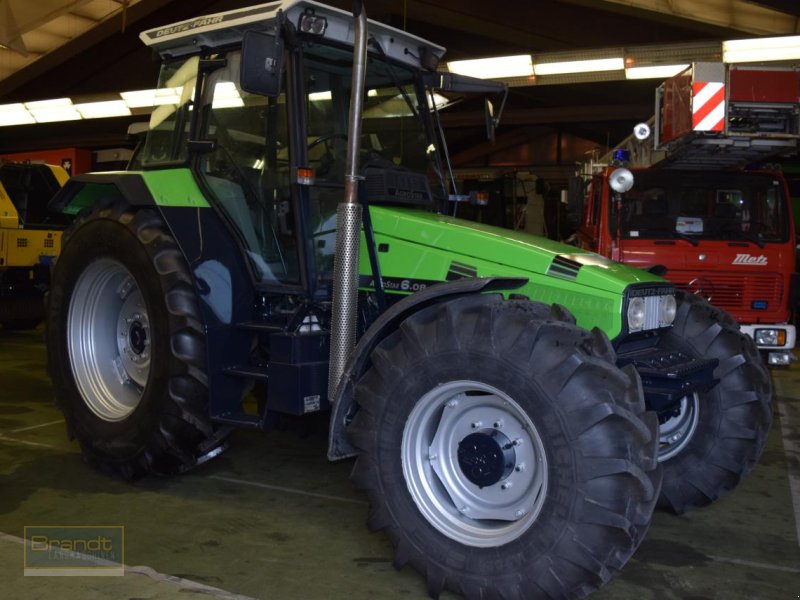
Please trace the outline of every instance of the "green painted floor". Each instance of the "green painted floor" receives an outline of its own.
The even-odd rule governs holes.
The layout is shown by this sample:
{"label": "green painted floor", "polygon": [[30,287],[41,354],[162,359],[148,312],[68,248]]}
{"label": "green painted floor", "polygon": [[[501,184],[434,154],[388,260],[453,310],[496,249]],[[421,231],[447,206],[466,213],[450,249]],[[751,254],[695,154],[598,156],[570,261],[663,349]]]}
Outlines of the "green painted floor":
{"label": "green painted floor", "polygon": [[[45,373],[42,331],[16,333],[0,332],[0,598],[111,598],[150,599],[199,597],[278,599],[427,598],[422,578],[408,568],[398,572],[391,565],[392,550],[386,538],[366,531],[366,498],[349,484],[350,462],[330,463],[325,458],[326,438],[320,428],[234,433],[230,450],[217,459],[184,476],[168,479],[151,479],[132,485],[106,478],[83,463],[76,444],[67,440],[61,415],[52,405],[52,391]],[[773,372],[779,399],[774,427],[760,465],[734,494],[712,506],[680,517],[658,513],[643,545],[618,578],[591,597],[600,600],[797,599],[800,595],[800,550],[795,502],[800,502],[800,362],[789,370]],[[24,577],[22,536],[25,525],[125,525],[125,577]]]}

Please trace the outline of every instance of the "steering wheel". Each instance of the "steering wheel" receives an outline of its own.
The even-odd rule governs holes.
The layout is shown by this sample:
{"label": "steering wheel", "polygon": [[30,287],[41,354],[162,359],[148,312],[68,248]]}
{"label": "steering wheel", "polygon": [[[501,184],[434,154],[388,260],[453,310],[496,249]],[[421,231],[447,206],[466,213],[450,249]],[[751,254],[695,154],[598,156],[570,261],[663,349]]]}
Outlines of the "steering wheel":
{"label": "steering wheel", "polygon": [[335,139],[341,139],[345,141],[347,140],[347,135],[342,133],[334,133],[321,136],[317,138],[308,144],[307,148],[310,150],[319,145],[324,144],[328,147],[328,142]]}
{"label": "steering wheel", "polygon": [[310,142],[306,148],[310,151],[316,147],[324,144],[324,151],[318,156],[313,159],[309,158],[309,163],[315,162],[320,164],[317,170],[317,174],[321,177],[326,177],[337,169],[337,164],[341,164],[341,170],[344,171],[344,165],[345,155],[344,151],[331,151],[334,147],[333,140],[347,140],[347,135],[342,133],[334,133],[321,136]]}

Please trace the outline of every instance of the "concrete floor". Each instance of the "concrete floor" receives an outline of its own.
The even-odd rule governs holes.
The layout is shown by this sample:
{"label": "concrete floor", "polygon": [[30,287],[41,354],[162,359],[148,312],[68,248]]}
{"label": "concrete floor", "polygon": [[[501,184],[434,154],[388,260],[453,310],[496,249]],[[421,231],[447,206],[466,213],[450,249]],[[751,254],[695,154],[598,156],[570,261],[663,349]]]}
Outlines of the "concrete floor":
{"label": "concrete floor", "polygon": [[[326,436],[314,431],[236,432],[230,449],[221,457],[182,477],[149,480],[130,485],[106,478],[83,464],[76,444],[67,441],[60,413],[54,408],[49,380],[45,375],[42,331],[15,333],[0,331],[0,598],[75,598],[186,599],[189,592],[218,598],[323,599],[425,598],[424,581],[411,569],[396,572],[391,564],[392,550],[386,538],[366,531],[366,498],[349,484],[350,462],[330,464],[325,457]],[[800,593],[800,362],[789,370],[773,372],[778,397],[777,416],[762,462],[736,493],[708,508],[679,517],[658,513],[646,540],[618,578],[591,597],[595,600],[799,599]],[[23,525],[96,525],[125,525],[125,577],[23,577]]]}

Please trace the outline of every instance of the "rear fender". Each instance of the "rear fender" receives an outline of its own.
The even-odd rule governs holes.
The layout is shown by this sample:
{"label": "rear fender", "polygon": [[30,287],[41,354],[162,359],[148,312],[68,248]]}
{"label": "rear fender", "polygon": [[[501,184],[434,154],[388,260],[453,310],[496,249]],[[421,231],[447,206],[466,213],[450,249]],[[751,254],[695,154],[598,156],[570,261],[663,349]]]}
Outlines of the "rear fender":
{"label": "rear fender", "polygon": [[154,206],[156,202],[140,173],[135,173],[115,172],[117,173],[93,173],[76,176],[69,180],[52,199],[48,206],[48,211],[52,214],[62,214],[75,215],[85,208],[92,206],[101,199],[122,199],[131,206]]}
{"label": "rear fender", "polygon": [[122,199],[129,205],[134,207],[155,206],[163,208],[191,208],[196,209],[210,207],[207,199],[191,170],[184,167],[174,168],[156,169],[137,172],[125,172],[93,173],[77,176],[71,179],[51,201],[48,208],[52,212],[75,215],[83,209],[94,205],[98,200],[108,198],[113,200]]}
{"label": "rear fender", "polygon": [[356,455],[358,451],[347,441],[346,428],[358,407],[354,397],[355,385],[369,367],[369,358],[373,349],[400,326],[403,321],[412,314],[431,305],[465,295],[497,291],[507,291],[517,289],[529,281],[525,278],[515,278],[491,277],[490,278],[464,279],[433,285],[419,292],[409,295],[391,306],[374,322],[360,339],[355,349],[350,355],[334,397],[330,399],[332,411],[329,429],[329,441],[328,456],[329,460],[337,460]]}

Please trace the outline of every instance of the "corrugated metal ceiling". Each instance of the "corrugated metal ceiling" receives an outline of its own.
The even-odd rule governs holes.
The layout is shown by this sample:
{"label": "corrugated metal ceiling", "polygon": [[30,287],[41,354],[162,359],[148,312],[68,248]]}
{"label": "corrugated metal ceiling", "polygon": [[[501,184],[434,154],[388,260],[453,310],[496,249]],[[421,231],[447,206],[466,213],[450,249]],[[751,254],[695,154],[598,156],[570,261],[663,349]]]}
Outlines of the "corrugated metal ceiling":
{"label": "corrugated metal ceiling", "polygon": [[56,50],[68,42],[81,36],[108,19],[126,11],[141,0],[37,0],[33,2],[29,0],[0,0],[0,87],[3,79],[26,67],[41,57]]}

